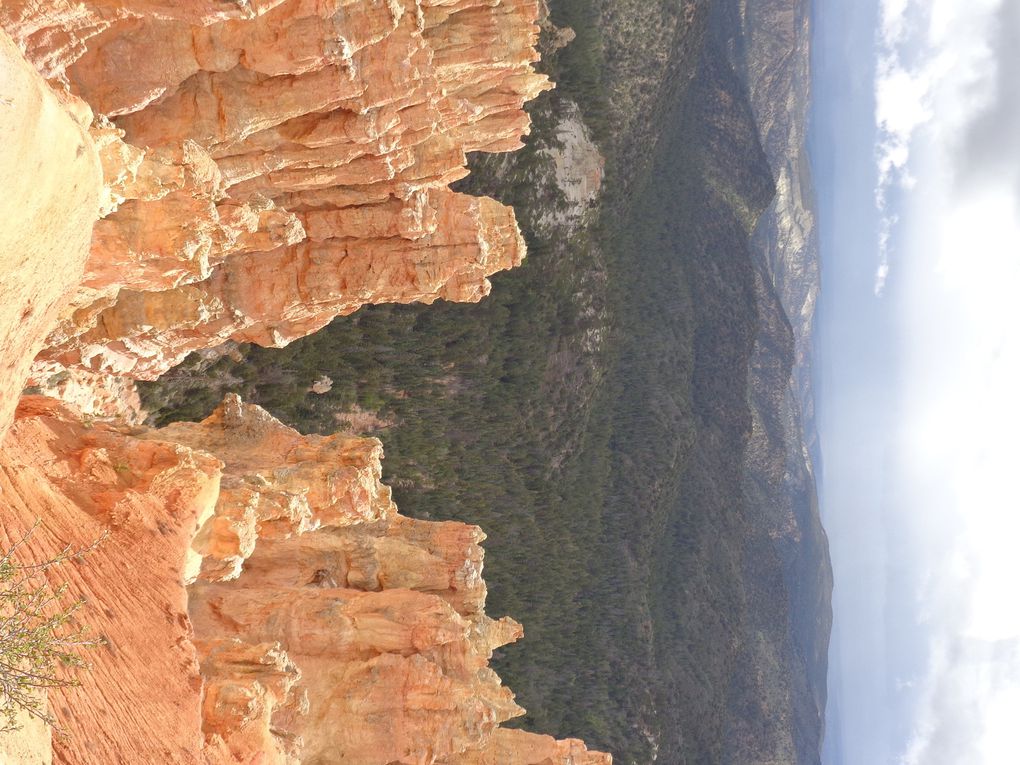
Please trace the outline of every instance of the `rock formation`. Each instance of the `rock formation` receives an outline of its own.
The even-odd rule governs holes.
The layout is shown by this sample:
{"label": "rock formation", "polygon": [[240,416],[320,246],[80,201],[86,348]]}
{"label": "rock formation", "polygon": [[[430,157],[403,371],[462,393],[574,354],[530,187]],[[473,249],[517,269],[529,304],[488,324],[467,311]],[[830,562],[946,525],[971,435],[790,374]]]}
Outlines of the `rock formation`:
{"label": "rock formation", "polygon": [[523,104],[549,86],[546,78],[534,72],[537,0],[310,0],[164,3],[142,0],[76,3],[8,0],[0,10],[0,23],[90,128],[80,151],[103,167],[99,202],[83,198],[78,207],[97,218],[83,279],[35,367],[38,382],[70,366],[152,380],[192,351],[238,340],[281,346],[366,303],[481,299],[489,290],[486,276],[519,263],[525,250],[511,210],[490,200],[456,195],[446,185],[465,174],[465,152],[513,150],[529,127]]}
{"label": "rock formation", "polygon": [[66,294],[79,284],[88,252],[89,237],[100,186],[100,163],[91,151],[85,124],[65,106],[5,35],[0,32],[0,134],[3,144],[0,154],[0,185],[4,190],[0,203],[5,224],[0,231],[0,384],[0,434],[8,427],[17,397],[33,358],[39,353],[64,304]]}
{"label": "rock formation", "polygon": [[[488,666],[493,650],[522,636],[520,624],[486,617],[479,528],[400,517],[381,478],[382,445],[371,438],[304,436],[233,396],[202,423],[179,423],[157,431],[140,426],[132,379],[153,379],[189,354],[235,340],[280,346],[368,303],[481,299],[491,273],[519,264],[525,251],[512,211],[492,200],[453,193],[447,185],[464,174],[466,152],[512,150],[529,128],[523,104],[550,85],[534,71],[538,0],[6,0],[0,6],[0,171],[10,224],[0,234],[0,438],[0,543],[7,547],[31,532],[22,554],[41,561],[66,549],[97,548],[46,573],[89,602],[81,614],[104,645],[92,651],[83,689],[52,688],[48,706],[64,733],[52,740],[52,761],[64,763],[171,763],[213,765],[317,763],[481,765],[596,765],[610,761],[582,744],[498,727],[522,711]],[[4,743],[5,762],[50,762],[49,738],[31,730],[31,738]],[[41,395],[16,396],[27,380]]]}
{"label": "rock formation", "polygon": [[486,617],[480,529],[462,524],[412,520],[397,515],[387,488],[379,482],[381,445],[376,439],[304,436],[232,396],[203,423],[176,424],[161,430],[81,423],[65,405],[43,396],[24,397],[0,457],[0,494],[4,499],[4,542],[8,545],[40,516],[45,522],[29,541],[33,556],[48,557],[68,546],[81,550],[107,533],[97,549],[56,573],[97,605],[86,610],[88,623],[106,644],[94,652],[86,688],[54,690],[50,707],[66,734],[53,742],[58,762],[273,763],[607,763],[608,756],[588,752],[582,743],[499,729],[500,723],[523,712],[487,665],[494,649],[523,635],[518,623]]}
{"label": "rock formation", "polygon": [[191,637],[184,577],[187,570],[195,571],[201,559],[188,551],[198,523],[212,512],[217,496],[219,464],[215,458],[167,442],[139,440],[109,425],[84,423],[67,408],[48,398],[25,396],[0,451],[0,540],[6,550],[39,520],[23,562],[49,559],[68,546],[81,551],[108,533],[104,541],[81,561],[71,561],[51,572],[57,584],[65,581],[74,595],[87,598],[89,604],[81,613],[93,634],[106,640],[106,645],[87,652],[91,666],[82,689],[57,689],[50,692],[50,710],[67,735],[53,738],[54,761],[69,763],[199,763],[202,751],[200,704],[203,685]]}

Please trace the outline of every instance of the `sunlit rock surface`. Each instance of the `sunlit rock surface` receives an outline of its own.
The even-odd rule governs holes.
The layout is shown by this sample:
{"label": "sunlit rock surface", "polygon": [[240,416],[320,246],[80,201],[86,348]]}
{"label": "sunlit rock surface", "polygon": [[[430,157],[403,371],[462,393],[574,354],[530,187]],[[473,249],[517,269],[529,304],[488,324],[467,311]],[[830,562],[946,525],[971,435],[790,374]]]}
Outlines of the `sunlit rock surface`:
{"label": "sunlit rock surface", "polygon": [[466,151],[503,152],[518,147],[530,124],[522,105],[551,85],[534,71],[539,0],[6,0],[0,7],[0,129],[0,170],[9,222],[1,234],[0,365],[0,542],[5,549],[28,537],[20,551],[27,564],[86,549],[45,574],[88,602],[80,613],[102,645],[90,650],[82,688],[52,688],[48,702],[62,735],[30,730],[3,748],[4,763],[266,765],[278,763],[602,765],[610,760],[581,744],[499,727],[522,711],[488,666],[493,650],[522,637],[520,624],[486,616],[479,528],[402,518],[380,480],[382,445],[372,438],[304,436],[232,396],[206,421],[146,429],[132,380],[154,378],[192,352],[240,340],[280,346],[368,303],[480,299],[489,291],[488,275],[522,262],[524,245],[511,208],[448,190],[465,172]]}
{"label": "sunlit rock surface", "polygon": [[49,572],[56,584],[67,582],[70,597],[86,597],[88,604],[80,613],[94,635],[106,644],[86,652],[93,669],[84,674],[84,687],[50,690],[50,710],[66,735],[53,738],[54,761],[72,763],[201,762],[203,744],[200,713],[202,686],[187,613],[186,572],[197,568],[198,558],[188,550],[201,519],[212,514],[218,492],[219,464],[214,457],[167,442],[138,440],[120,429],[80,421],[73,412],[50,398],[25,397],[0,450],[0,542],[6,550],[39,523],[20,558],[25,565],[54,557],[69,546],[76,552],[104,540],[80,561],[69,561]]}
{"label": "sunlit rock surface", "polygon": [[500,729],[499,724],[524,712],[488,666],[493,650],[522,636],[520,624],[486,617],[480,529],[459,523],[411,520],[398,515],[380,478],[381,445],[376,439],[304,436],[232,396],[206,421],[153,430],[81,422],[69,408],[50,398],[25,397],[0,454],[0,487],[5,545],[19,539],[41,518],[28,547],[34,560],[54,556],[69,544],[78,551],[101,539],[96,549],[50,573],[90,599],[86,620],[106,644],[89,653],[93,666],[82,688],[51,691],[51,709],[67,735],[53,740],[55,761],[73,763],[145,762],[216,763],[608,763],[608,756],[587,752],[582,743]]}
{"label": "sunlit rock surface", "polygon": [[53,2],[6,2],[0,10],[0,23],[65,100],[83,113],[94,112],[86,154],[101,159],[104,180],[98,192],[102,217],[94,228],[84,279],[48,342],[35,377],[53,375],[53,364],[152,380],[192,352],[234,339],[278,346],[319,329],[335,317],[368,303],[479,299],[489,292],[488,275],[518,264],[526,253],[511,208],[451,192],[446,185],[465,175],[465,152],[513,150],[530,127],[523,104],[551,85],[534,69],[538,0],[315,0],[161,3],[151,1]]}
{"label": "sunlit rock surface", "polygon": [[0,30],[0,189],[0,209],[5,224],[0,228],[0,424],[0,434],[10,423],[17,397],[33,360],[82,275],[88,252],[90,230],[99,213],[100,166],[86,133],[90,115],[71,111],[20,54],[13,42]]}

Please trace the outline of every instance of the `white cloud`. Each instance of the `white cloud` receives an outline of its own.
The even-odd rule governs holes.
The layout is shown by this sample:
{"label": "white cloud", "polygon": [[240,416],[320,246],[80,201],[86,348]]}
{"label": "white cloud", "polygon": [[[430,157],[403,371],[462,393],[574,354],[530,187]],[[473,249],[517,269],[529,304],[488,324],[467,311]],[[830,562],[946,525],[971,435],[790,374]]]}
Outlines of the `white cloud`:
{"label": "white cloud", "polygon": [[[904,278],[911,283],[904,291],[904,385],[909,402],[901,415],[912,505],[907,507],[915,535],[923,541],[921,585],[916,606],[918,618],[924,622],[933,659],[920,685],[926,690],[916,711],[913,734],[903,762],[912,765],[1011,765],[1020,751],[1020,725],[1020,606],[1016,595],[1020,576],[1020,503],[1015,480],[1020,462],[1016,446],[1020,432],[1020,300],[1020,221],[1012,188],[997,185],[966,196],[949,191],[948,177],[919,167],[920,208],[905,217],[906,234],[898,256]],[[989,645],[1018,645],[1008,654],[989,653]]]}
{"label": "white cloud", "polygon": [[908,16],[908,10],[910,6],[910,0],[884,0],[881,4],[880,12],[881,16],[880,27],[880,41],[886,49],[894,47],[902,40],[906,33],[906,23]]}
{"label": "white cloud", "polygon": [[889,211],[902,191],[910,191],[918,181],[911,171],[911,158],[923,133],[928,130],[960,143],[963,129],[993,96],[996,71],[994,52],[989,44],[1002,0],[882,0],[875,85],[876,159],[878,171],[876,202],[880,216],[879,264],[876,269],[875,294],[882,295],[890,270],[890,245],[897,223]]}
{"label": "white cloud", "polygon": [[1020,728],[1016,723],[1020,707],[1020,641],[984,641],[973,639],[940,641],[933,651],[924,710],[918,722],[918,729],[900,760],[901,765],[1014,765],[1020,746]]}
{"label": "white cloud", "polygon": [[[1020,188],[1017,184],[1020,144],[1011,130],[987,130],[979,147],[968,144],[983,114],[1013,113],[1006,81],[1020,75],[1004,64],[1016,55],[1003,28],[1020,22],[1014,0],[884,0],[875,88],[880,249],[875,275],[875,293],[895,294],[901,307],[901,353],[904,407],[900,415],[908,516],[921,547],[917,614],[928,636],[928,666],[915,681],[920,692],[911,732],[900,748],[903,765],[1013,765],[1020,751],[1020,533],[1020,496],[1015,477],[1020,471]],[[974,174],[974,167],[988,158],[1009,172]]]}
{"label": "white cloud", "polygon": [[892,182],[896,174],[905,171],[910,157],[910,145],[916,130],[932,118],[930,95],[933,84],[933,73],[925,69],[913,70],[904,67],[898,57],[893,54],[881,62],[876,80],[876,120],[881,136],[878,152],[879,179],[881,185]]}

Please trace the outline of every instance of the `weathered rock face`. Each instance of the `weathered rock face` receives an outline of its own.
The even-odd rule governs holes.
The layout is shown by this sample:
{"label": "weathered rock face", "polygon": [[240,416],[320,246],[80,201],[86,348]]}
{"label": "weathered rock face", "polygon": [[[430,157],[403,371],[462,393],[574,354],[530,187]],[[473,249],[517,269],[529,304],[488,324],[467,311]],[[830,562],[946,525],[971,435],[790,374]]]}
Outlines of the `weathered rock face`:
{"label": "weathered rock face", "polygon": [[610,765],[612,759],[606,754],[589,751],[582,741],[571,739],[558,741],[549,736],[539,735],[515,729],[499,729],[489,739],[485,746],[480,749],[469,751],[443,760],[441,765],[502,765],[506,763],[519,763],[523,765],[542,765],[562,763],[566,765]]}
{"label": "weathered rock face", "polygon": [[[533,71],[539,0],[6,0],[0,5],[1,175],[13,224],[0,233],[0,338],[3,342],[0,393],[11,411],[0,410],[0,450],[0,544],[7,548],[33,530],[22,552],[33,561],[100,544],[47,574],[90,602],[84,617],[105,643],[93,651],[83,690],[52,689],[49,707],[66,734],[51,742],[29,737],[6,749],[7,761],[84,764],[281,765],[294,763],[600,765],[610,760],[573,742],[500,729],[500,723],[523,712],[487,665],[494,649],[522,637],[520,624],[486,617],[479,528],[401,518],[380,479],[382,447],[376,439],[304,436],[232,396],[208,420],[153,430],[141,426],[132,380],[156,377],[191,352],[235,341],[283,345],[366,303],[481,299],[491,273],[519,264],[525,250],[512,210],[493,201],[454,193],[447,185],[465,174],[465,152],[513,150],[529,127],[523,104],[550,85]],[[12,408],[35,356],[29,380],[48,396],[25,396]],[[76,406],[107,419],[99,424],[78,414]],[[23,175],[36,162],[32,184]]]}
{"label": "weathered rock face", "polygon": [[521,712],[487,666],[493,648],[520,637],[520,627],[509,620],[495,622],[484,615],[485,586],[481,578],[481,530],[460,524],[420,522],[396,516],[388,490],[379,483],[381,447],[376,439],[303,437],[256,408],[230,396],[211,417],[199,424],[175,425],[145,437],[173,440],[214,451],[224,462],[221,494],[215,512],[195,538],[195,550],[205,557],[198,582],[191,589],[191,612],[209,689],[205,703],[204,729],[211,742],[222,742],[242,761],[260,751],[276,752],[279,761],[425,762],[483,744],[499,723]]}
{"label": "weathered rock face", "polygon": [[[207,556],[198,582],[191,587],[190,608],[208,687],[203,710],[207,740],[224,745],[243,762],[260,750],[277,753],[277,761],[378,763],[479,762],[587,762],[574,756],[585,750],[579,742],[530,741],[518,745],[497,737],[500,723],[523,712],[487,665],[494,649],[522,637],[521,627],[509,619],[495,621],[486,616],[480,529],[462,524],[412,520],[396,515],[387,489],[379,483],[381,447],[375,439],[301,436],[257,408],[231,397],[203,423],[170,426],[151,435],[213,450],[224,462],[221,498],[205,529],[238,528],[238,506],[255,507],[255,528],[246,527],[247,546],[216,545],[201,531],[195,541],[198,552]],[[233,565],[227,571],[219,562],[228,547]]]}
{"label": "weathered rock face", "polygon": [[71,586],[101,607],[88,609],[88,621],[108,644],[95,652],[85,691],[54,691],[50,706],[69,735],[54,742],[57,762],[282,763],[606,763],[609,757],[588,752],[581,743],[499,729],[500,723],[523,712],[487,665],[493,650],[522,636],[518,623],[486,617],[480,529],[459,523],[418,521],[397,516],[386,487],[379,482],[381,447],[375,439],[303,436],[233,396],[203,423],[175,425],[161,430],[82,425],[66,407],[45,397],[25,397],[0,457],[0,489],[4,504],[2,529],[8,540],[18,539],[40,516],[45,523],[30,540],[33,557],[51,556],[69,544],[80,549],[109,533],[94,552],[68,566]]}
{"label": "weathered rock face", "polygon": [[107,644],[87,652],[92,666],[84,689],[51,689],[50,710],[67,735],[53,738],[54,761],[68,763],[159,762],[198,763],[202,757],[200,704],[202,687],[188,616],[184,574],[200,560],[188,550],[201,518],[212,513],[217,494],[219,463],[212,457],[168,442],[144,441],[104,424],[87,425],[51,398],[24,397],[0,451],[0,542],[6,550],[40,521],[22,558],[24,563],[52,558],[70,545],[73,550],[83,550],[107,535],[97,548],[79,561],[70,561],[50,571],[55,583],[66,582],[72,594],[89,599],[84,617],[93,633]]}
{"label": "weathered rock face", "polygon": [[231,396],[203,423],[178,423],[156,432],[155,437],[214,453],[226,463],[215,517],[201,531],[193,544],[203,559],[201,578],[211,581],[236,579],[259,539],[285,539],[324,526],[343,526],[373,522],[391,517],[395,512],[389,489],[380,483],[382,446],[376,439],[354,439],[339,437],[302,436],[258,407],[243,405],[236,396]]}
{"label": "weathered rock face", "polygon": [[0,135],[4,146],[0,152],[0,207],[5,223],[0,229],[0,381],[0,435],[9,425],[20,388],[26,378],[32,358],[42,349],[44,340],[81,276],[88,251],[90,227],[98,215],[99,165],[86,134],[87,118],[84,125],[64,105],[0,30]]}
{"label": "weathered rock face", "polygon": [[597,203],[604,175],[605,161],[594,141],[577,105],[567,101],[555,131],[556,145],[542,151],[553,160],[555,169],[553,177],[565,203],[558,209],[543,210],[538,223],[543,229],[560,230],[569,235],[575,233],[583,224],[586,213]]}
{"label": "weathered rock face", "polygon": [[75,3],[12,1],[0,8],[0,22],[44,74],[81,113],[95,112],[87,153],[102,161],[101,219],[95,227],[83,282],[40,358],[33,375],[38,383],[70,366],[152,380],[192,351],[235,340],[284,345],[367,303],[481,299],[489,290],[487,276],[520,263],[525,250],[511,210],[494,202],[452,193],[446,185],[465,175],[465,152],[513,150],[529,127],[523,104],[550,85],[534,71],[538,0],[280,0],[258,3],[215,2],[163,3],[145,0]]}

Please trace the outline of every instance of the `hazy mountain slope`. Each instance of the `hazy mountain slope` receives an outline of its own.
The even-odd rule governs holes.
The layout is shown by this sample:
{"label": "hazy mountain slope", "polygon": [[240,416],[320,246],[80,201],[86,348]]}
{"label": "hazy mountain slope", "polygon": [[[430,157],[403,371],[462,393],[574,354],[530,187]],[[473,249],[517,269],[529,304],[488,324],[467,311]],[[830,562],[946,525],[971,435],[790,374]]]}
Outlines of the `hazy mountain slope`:
{"label": "hazy mountain slope", "polygon": [[832,578],[827,541],[819,519],[813,464],[816,441],[811,366],[815,304],[820,286],[814,191],[805,142],[810,98],[811,3],[785,0],[752,0],[739,6],[744,45],[733,48],[736,69],[743,71],[762,142],[776,181],[776,197],[758,222],[752,241],[757,270],[761,329],[752,366],[751,398],[756,424],[749,449],[747,493],[764,511],[781,552],[792,605],[792,628],[798,671],[791,676],[805,702],[797,707],[802,757],[817,754],[826,698],[826,672],[831,613]]}

